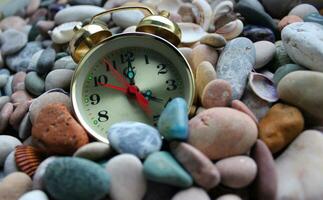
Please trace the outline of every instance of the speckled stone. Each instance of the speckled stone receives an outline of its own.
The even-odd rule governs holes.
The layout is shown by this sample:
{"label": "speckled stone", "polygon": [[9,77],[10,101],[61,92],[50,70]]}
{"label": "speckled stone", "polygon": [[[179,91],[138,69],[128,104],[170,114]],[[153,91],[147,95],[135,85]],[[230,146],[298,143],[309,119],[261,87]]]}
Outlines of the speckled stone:
{"label": "speckled stone", "polygon": [[150,154],[160,150],[162,142],[158,131],[154,127],[138,122],[120,122],[112,125],[108,131],[108,138],[112,147],[120,153],[129,153],[135,155],[140,158],[146,158]]}
{"label": "speckled stone", "polygon": [[65,199],[74,200],[100,200],[108,194],[110,185],[110,176],[102,167],[95,163],[81,158],[74,158],[66,157],[64,158],[58,158],[49,164],[47,168],[44,176],[44,180],[46,189],[50,195],[54,198],[58,200],[67,200]]}
{"label": "speckled stone", "polygon": [[232,99],[240,99],[243,93],[247,80],[249,74],[253,68],[255,61],[256,54],[255,52],[255,48],[253,44],[249,39],[245,38],[239,37],[228,42],[220,56],[216,69],[216,71],[218,78],[228,81],[231,85],[233,93],[232,94]]}

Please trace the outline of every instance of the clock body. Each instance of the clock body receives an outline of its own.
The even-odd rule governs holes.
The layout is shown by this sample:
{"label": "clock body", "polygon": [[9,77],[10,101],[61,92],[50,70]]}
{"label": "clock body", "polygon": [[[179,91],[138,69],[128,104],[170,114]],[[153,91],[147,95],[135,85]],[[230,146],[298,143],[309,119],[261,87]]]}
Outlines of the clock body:
{"label": "clock body", "polygon": [[[182,97],[188,102],[188,111],[194,102],[195,86],[192,71],[187,61],[177,48],[166,40],[158,36],[147,33],[135,32],[137,33],[125,33],[112,36],[108,38],[93,48],[82,58],[77,67],[72,80],[71,89],[71,94],[73,109],[79,121],[83,126],[92,136],[100,141],[108,143],[107,134],[109,127],[115,123],[125,121],[137,121],[153,125],[155,125],[162,111],[170,100],[177,97]],[[108,61],[111,66],[130,84],[135,85],[142,95],[148,102],[148,106],[151,111],[149,114],[143,111],[134,97],[128,95],[123,91],[124,87],[117,78],[113,76],[112,71],[104,61]],[[111,87],[103,87],[108,84]]]}

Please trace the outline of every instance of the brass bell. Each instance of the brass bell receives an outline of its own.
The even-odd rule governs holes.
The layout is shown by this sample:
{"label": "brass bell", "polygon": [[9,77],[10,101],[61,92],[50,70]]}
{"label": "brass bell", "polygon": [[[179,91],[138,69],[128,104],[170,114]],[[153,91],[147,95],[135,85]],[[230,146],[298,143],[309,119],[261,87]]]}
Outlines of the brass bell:
{"label": "brass bell", "polygon": [[181,39],[181,31],[178,25],[169,19],[170,13],[166,11],[162,11],[157,15],[151,15],[144,18],[139,22],[139,24],[136,29],[137,32],[144,32],[153,34],[161,37],[167,40],[176,46],[180,45]]}
{"label": "brass bell", "polygon": [[82,59],[89,50],[98,44],[112,35],[112,34],[106,25],[105,25],[98,22],[95,23],[82,26],[79,25],[74,28],[75,35],[71,41],[69,45],[69,46],[73,60],[77,63]]}

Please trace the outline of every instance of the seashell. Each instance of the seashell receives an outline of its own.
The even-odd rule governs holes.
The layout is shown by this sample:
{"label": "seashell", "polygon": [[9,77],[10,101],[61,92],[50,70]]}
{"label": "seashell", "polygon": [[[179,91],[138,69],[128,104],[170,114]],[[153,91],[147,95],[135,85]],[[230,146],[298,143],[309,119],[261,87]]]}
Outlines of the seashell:
{"label": "seashell", "polygon": [[15,158],[17,167],[23,172],[27,174],[31,177],[33,176],[36,170],[42,161],[43,159],[43,154],[37,149],[31,146],[21,145],[20,145],[16,147],[15,154]]}
{"label": "seashell", "polygon": [[196,21],[203,29],[207,31],[210,25],[212,17],[212,9],[208,2],[205,0],[193,0],[192,5],[193,3],[193,11],[196,11],[195,14]]}
{"label": "seashell", "polygon": [[201,38],[200,41],[201,44],[205,44],[215,48],[221,48],[225,46],[226,44],[226,39],[221,35],[214,33],[212,34],[208,34]]}
{"label": "seashell", "polygon": [[195,22],[195,17],[193,11],[193,5],[190,3],[185,3],[179,8],[178,13],[181,17],[182,18],[182,22],[191,22],[191,23]]}
{"label": "seashell", "polygon": [[241,34],[243,30],[244,25],[243,24],[241,20],[238,19],[234,21],[227,24],[216,31],[216,33],[217,33],[223,36],[226,40],[230,40],[233,39]]}
{"label": "seashell", "polygon": [[194,43],[198,41],[204,36],[208,34],[201,26],[193,23],[178,23],[179,26],[182,32],[182,35],[181,42],[185,44],[190,44]]}
{"label": "seashell", "polygon": [[260,98],[268,102],[275,102],[279,99],[278,96],[276,88],[274,85],[273,81],[266,76],[262,74],[258,73],[251,72],[249,76],[249,78],[248,85],[253,92]]}
{"label": "seashell", "polygon": [[228,15],[233,12],[233,8],[234,6],[232,2],[227,0],[225,1],[215,1],[211,3],[211,8],[213,9],[213,13],[211,17],[211,24],[215,27],[211,27],[209,28],[216,29],[218,21],[222,18],[226,16],[230,16]]}
{"label": "seashell", "polygon": [[166,10],[171,13],[177,13],[182,4],[183,4],[181,0],[159,0],[159,4],[158,1],[154,0],[154,3],[152,4],[155,4],[157,8],[157,10],[161,11],[162,10]]}

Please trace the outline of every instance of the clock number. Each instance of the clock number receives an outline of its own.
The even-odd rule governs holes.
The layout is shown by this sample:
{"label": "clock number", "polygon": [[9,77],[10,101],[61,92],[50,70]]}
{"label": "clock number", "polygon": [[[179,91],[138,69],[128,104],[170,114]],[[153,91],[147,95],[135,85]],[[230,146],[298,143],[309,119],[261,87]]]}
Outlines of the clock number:
{"label": "clock number", "polygon": [[98,76],[95,76],[94,79],[94,86],[97,87],[98,87],[100,82],[101,83],[107,84],[108,83],[108,79],[106,75],[102,75]]}
{"label": "clock number", "polygon": [[149,64],[149,59],[147,55],[143,56],[145,57],[145,63],[148,64]]}
{"label": "clock number", "polygon": [[127,63],[131,62],[130,63],[134,61],[135,60],[134,53],[129,51],[127,51],[127,52],[120,55],[121,61],[121,63],[125,63],[129,62]]}
{"label": "clock number", "polygon": [[166,74],[168,71],[168,69],[167,69],[165,64],[159,64],[158,66],[157,64],[157,69],[159,69],[158,74],[158,75],[161,74]]}
{"label": "clock number", "polygon": [[91,100],[91,104],[93,105],[97,105],[100,101],[100,96],[97,94],[93,94],[88,98]]}
{"label": "clock number", "polygon": [[171,79],[166,81],[167,87],[165,88],[169,91],[172,91],[177,89],[177,85],[176,80]]}
{"label": "clock number", "polygon": [[108,111],[104,110],[101,110],[98,114],[98,121],[101,122],[105,122],[109,120]]}

